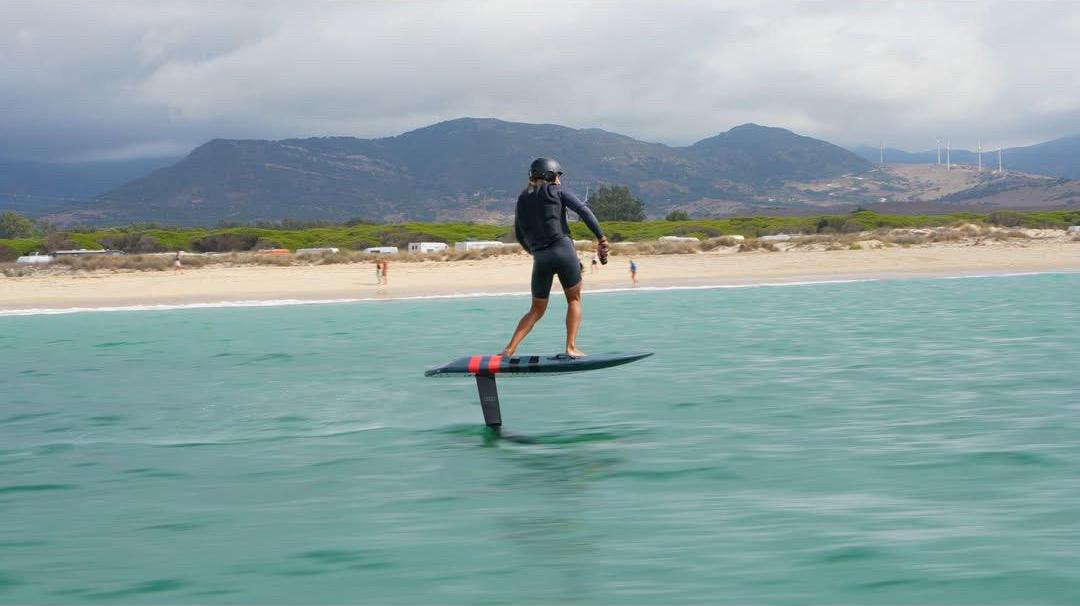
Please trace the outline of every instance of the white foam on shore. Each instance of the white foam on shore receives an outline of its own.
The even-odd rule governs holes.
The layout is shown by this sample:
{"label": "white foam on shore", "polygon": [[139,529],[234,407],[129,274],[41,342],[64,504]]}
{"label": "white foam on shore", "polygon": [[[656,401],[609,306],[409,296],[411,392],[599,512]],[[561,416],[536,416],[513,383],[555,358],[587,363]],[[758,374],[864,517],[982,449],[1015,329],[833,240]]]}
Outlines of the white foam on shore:
{"label": "white foam on shore", "polygon": [[[529,296],[529,291],[508,292],[480,292],[427,295],[342,298],[324,299],[288,299],[248,300],[190,303],[60,308],[37,308],[0,310],[0,317],[11,316],[56,315],[91,312],[167,311],[172,310],[293,306],[298,305],[315,305],[375,302],[408,301],[496,297]],[[873,282],[887,279],[958,279],[1008,277],[1080,273],[1065,271],[998,273],[943,276],[916,276],[833,279],[710,285],[640,286],[597,289],[591,289],[585,292],[593,294],[730,289],[821,285]]]}

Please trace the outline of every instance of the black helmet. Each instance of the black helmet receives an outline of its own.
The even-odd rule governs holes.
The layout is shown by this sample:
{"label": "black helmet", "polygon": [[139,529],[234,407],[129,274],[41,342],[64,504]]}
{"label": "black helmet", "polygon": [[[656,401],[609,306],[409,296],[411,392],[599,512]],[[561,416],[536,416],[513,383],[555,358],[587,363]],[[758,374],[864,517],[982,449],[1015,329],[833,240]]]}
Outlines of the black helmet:
{"label": "black helmet", "polygon": [[530,164],[529,175],[530,179],[542,179],[550,182],[554,181],[557,175],[562,175],[563,173],[559,164],[556,160],[548,158],[538,158]]}

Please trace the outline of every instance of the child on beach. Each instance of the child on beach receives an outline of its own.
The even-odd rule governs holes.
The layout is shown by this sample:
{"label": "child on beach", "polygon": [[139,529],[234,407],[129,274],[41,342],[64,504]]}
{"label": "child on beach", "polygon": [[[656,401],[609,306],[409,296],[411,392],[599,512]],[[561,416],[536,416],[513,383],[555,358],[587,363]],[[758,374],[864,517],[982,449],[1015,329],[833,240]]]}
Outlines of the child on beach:
{"label": "child on beach", "polygon": [[181,259],[183,252],[182,250],[177,250],[174,260],[174,274],[179,273],[183,274],[183,269]]}
{"label": "child on beach", "polygon": [[635,262],[631,259],[629,262],[629,267],[632,280],[634,286],[636,286],[637,282],[636,276],[637,272],[637,266]]}

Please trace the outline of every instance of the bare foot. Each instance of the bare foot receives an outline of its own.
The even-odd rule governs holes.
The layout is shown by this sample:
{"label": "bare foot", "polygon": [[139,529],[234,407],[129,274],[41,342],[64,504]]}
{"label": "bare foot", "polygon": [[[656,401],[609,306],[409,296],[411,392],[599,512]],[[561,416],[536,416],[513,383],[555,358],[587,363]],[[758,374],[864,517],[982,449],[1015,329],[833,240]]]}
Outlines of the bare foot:
{"label": "bare foot", "polygon": [[585,353],[575,347],[567,347],[565,352],[568,357],[575,358],[585,357],[586,355]]}
{"label": "bare foot", "polygon": [[498,355],[505,357],[511,357],[513,356],[513,352],[508,349],[504,348]]}

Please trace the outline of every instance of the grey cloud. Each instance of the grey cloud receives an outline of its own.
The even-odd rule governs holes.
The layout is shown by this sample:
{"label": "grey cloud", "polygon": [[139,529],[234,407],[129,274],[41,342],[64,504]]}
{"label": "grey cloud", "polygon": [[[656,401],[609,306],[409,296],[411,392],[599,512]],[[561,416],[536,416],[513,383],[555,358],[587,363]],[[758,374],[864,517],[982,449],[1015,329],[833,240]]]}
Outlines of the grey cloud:
{"label": "grey cloud", "polygon": [[890,146],[927,150],[936,136],[949,136],[956,146],[1022,144],[1075,133],[1080,109],[1080,82],[1072,74],[1080,46],[1080,12],[1073,3],[627,2],[369,2],[347,3],[253,2],[18,2],[5,4],[0,30],[0,103],[0,158],[69,158],[111,157],[189,148],[213,137],[273,138],[323,135],[388,136],[444,119],[471,116],[604,128],[648,140],[682,145],[749,121],[785,127],[842,144],[886,142]]}

